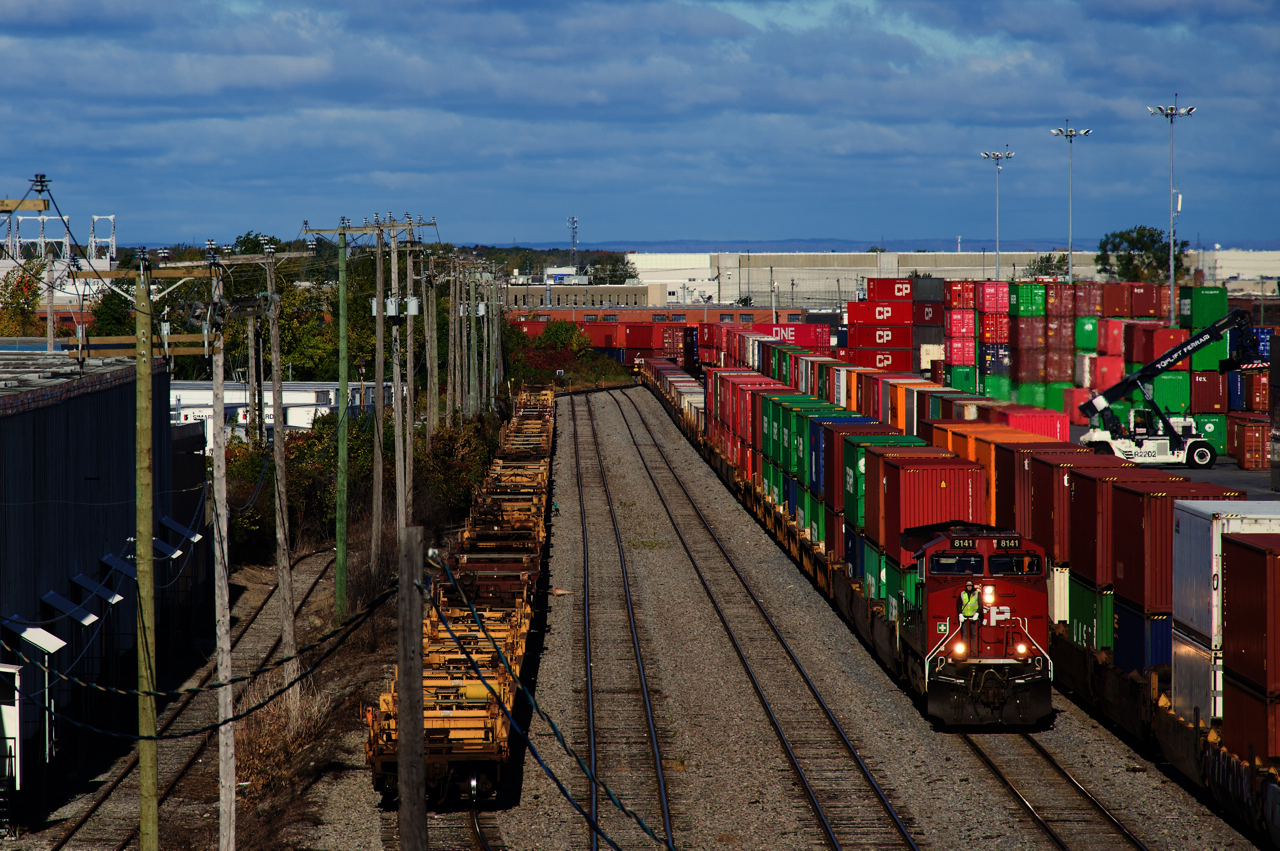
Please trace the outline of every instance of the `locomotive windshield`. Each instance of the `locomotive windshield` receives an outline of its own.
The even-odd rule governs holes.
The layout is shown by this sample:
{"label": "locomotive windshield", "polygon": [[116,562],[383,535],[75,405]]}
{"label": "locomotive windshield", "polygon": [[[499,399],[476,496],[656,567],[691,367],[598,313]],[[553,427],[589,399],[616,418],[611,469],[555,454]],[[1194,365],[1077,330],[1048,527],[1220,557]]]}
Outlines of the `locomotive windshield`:
{"label": "locomotive windshield", "polygon": [[991,555],[988,560],[991,575],[1040,575],[1043,571],[1042,559],[1039,555],[1024,553],[1002,553]]}
{"label": "locomotive windshield", "polygon": [[953,575],[982,575],[984,566],[982,554],[935,554],[930,557],[930,572],[934,574]]}

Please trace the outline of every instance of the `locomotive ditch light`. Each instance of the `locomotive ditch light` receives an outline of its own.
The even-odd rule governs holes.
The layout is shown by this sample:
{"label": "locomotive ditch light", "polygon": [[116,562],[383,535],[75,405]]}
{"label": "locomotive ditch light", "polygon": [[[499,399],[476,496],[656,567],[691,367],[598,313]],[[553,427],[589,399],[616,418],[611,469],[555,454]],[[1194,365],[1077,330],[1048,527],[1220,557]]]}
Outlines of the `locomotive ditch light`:
{"label": "locomotive ditch light", "polygon": [[953,647],[953,655],[962,658],[966,655],[966,645],[962,642],[957,642]]}
{"label": "locomotive ditch light", "polygon": [[1025,655],[1028,649],[1026,644],[1022,643],[1018,643],[1015,648],[1018,655]]}

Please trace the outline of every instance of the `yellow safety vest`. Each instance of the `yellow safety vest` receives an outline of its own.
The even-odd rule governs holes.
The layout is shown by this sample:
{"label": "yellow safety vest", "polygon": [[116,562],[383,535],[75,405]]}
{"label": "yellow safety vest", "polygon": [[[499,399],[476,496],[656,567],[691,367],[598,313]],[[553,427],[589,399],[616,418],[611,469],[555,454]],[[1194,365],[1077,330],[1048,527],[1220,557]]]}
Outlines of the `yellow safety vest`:
{"label": "yellow safety vest", "polygon": [[960,596],[962,607],[962,615],[967,618],[971,618],[979,613],[980,607],[980,600],[979,593],[975,590],[971,596],[967,591],[962,591]]}

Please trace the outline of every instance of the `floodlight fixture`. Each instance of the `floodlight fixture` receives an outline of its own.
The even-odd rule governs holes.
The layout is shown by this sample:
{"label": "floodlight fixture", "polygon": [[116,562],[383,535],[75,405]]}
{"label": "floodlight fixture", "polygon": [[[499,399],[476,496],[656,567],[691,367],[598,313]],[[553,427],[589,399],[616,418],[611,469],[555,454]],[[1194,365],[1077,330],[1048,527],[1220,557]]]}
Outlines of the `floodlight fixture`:
{"label": "floodlight fixture", "polygon": [[1053,135],[1065,138],[1069,144],[1069,171],[1068,194],[1068,283],[1074,283],[1073,246],[1073,145],[1075,138],[1091,135],[1091,130],[1078,131],[1069,127],[1069,119],[1065,119],[1065,128],[1058,128],[1050,131]]}
{"label": "floodlight fixture", "polygon": [[118,572],[136,581],[136,569],[134,565],[112,554],[102,556],[99,561],[108,567],[108,569]]}
{"label": "floodlight fixture", "polygon": [[66,646],[66,642],[49,632],[39,627],[29,625],[24,622],[16,614],[3,620],[4,625],[19,635],[23,640],[39,649],[46,654],[54,653]]}
{"label": "floodlight fixture", "polygon": [[204,537],[199,533],[191,530],[167,516],[161,517],[161,524],[180,535],[184,538],[192,543],[197,543]]}
{"label": "floodlight fixture", "polygon": [[1008,150],[1007,144],[1005,151],[982,152],[982,157],[994,162],[996,166],[996,279],[1000,281],[1000,258],[999,235],[999,175],[1002,170],[1001,161],[1014,157],[1014,152]]}
{"label": "floodlight fixture", "polygon": [[1170,297],[1169,322],[1171,327],[1176,327],[1176,313],[1178,302],[1176,287],[1176,268],[1175,264],[1176,252],[1176,216],[1178,212],[1174,186],[1174,161],[1173,126],[1178,118],[1189,117],[1196,111],[1196,107],[1177,108],[1177,93],[1175,93],[1174,104],[1170,106],[1160,106],[1153,109],[1148,107],[1149,113],[1153,116],[1158,115],[1169,122],[1169,179],[1170,225],[1168,234],[1169,250],[1169,277]]}
{"label": "floodlight fixture", "polygon": [[71,578],[73,582],[96,596],[107,602],[109,606],[123,601],[124,597],[116,592],[108,588],[83,574],[78,574]]}
{"label": "floodlight fixture", "polygon": [[53,608],[77,621],[86,627],[100,620],[97,615],[87,611],[55,591],[51,590],[42,595],[41,600]]}

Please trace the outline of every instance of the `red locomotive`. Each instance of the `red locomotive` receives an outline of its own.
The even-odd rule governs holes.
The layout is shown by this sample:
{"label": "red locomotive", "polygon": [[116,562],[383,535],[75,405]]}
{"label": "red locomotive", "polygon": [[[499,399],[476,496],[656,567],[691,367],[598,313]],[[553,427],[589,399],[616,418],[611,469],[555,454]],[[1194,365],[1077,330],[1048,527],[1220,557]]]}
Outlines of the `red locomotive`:
{"label": "red locomotive", "polygon": [[[1051,714],[1052,665],[1048,652],[1048,610],[1045,554],[1043,548],[1013,532],[984,525],[948,522],[907,529],[902,534],[902,546],[916,555],[917,593],[905,599],[898,626],[900,667],[914,690],[926,697],[928,715],[948,724],[1036,724]],[[962,592],[971,581],[981,603],[966,608],[978,619],[976,644],[962,633]]]}

